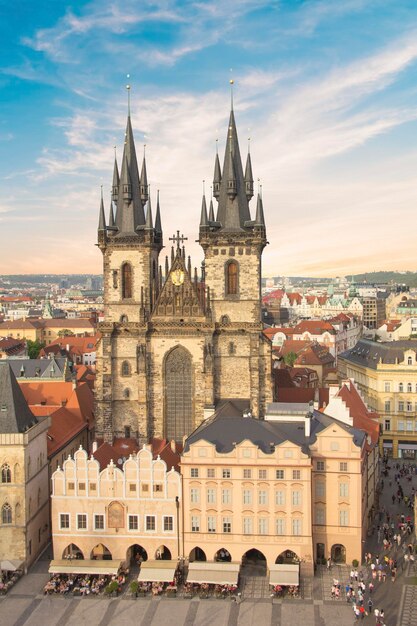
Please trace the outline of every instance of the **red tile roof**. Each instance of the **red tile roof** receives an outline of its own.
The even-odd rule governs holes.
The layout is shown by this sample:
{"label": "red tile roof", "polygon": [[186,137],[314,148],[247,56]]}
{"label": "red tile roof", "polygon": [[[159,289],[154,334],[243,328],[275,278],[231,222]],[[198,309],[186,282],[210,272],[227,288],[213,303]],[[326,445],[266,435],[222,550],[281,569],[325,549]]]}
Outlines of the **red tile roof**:
{"label": "red tile roof", "polygon": [[319,409],[328,404],[329,398],[329,388],[318,388],[320,389],[292,387],[294,388],[279,388],[277,395],[277,401],[279,402],[298,403],[315,401],[318,394]]}
{"label": "red tile roof", "polygon": [[378,443],[379,433],[379,415],[375,412],[369,411],[366,405],[353,382],[349,380],[347,381],[343,381],[341,388],[337,395],[339,397],[344,401],[349,411],[349,414],[353,421],[353,427],[366,431],[370,436],[373,444]]}
{"label": "red tile roof", "polygon": [[294,328],[294,334],[301,334],[305,332],[308,332],[313,335],[321,335],[326,332],[330,334],[336,334],[335,330],[331,323],[323,320],[305,320],[298,323]]}

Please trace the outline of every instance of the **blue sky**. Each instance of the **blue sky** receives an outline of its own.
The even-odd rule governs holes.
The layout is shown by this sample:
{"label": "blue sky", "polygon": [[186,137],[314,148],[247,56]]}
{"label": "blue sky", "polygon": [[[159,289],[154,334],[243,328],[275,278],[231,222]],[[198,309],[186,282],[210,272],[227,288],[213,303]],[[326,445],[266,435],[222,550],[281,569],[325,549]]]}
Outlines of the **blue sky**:
{"label": "blue sky", "polygon": [[101,256],[95,244],[101,184],[108,207],[115,144],[120,160],[126,119],[126,82],[132,85],[132,118],[138,154],[145,143],[152,197],[160,189],[165,242],[178,227],[188,238],[195,263],[202,258],[196,240],[203,178],[208,192],[213,172],[216,137],[222,152],[225,141],[230,98],[229,79],[235,79],[235,109],[242,154],[249,136],[255,177],[261,179],[269,243],[264,255],[264,274],[340,275],[375,269],[416,269],[417,139],[417,6],[414,0],[283,0],[279,1],[241,0],[199,2],[104,0],[67,4],[58,0],[17,0],[12,4],[0,1],[0,238],[0,273],[101,272]]}

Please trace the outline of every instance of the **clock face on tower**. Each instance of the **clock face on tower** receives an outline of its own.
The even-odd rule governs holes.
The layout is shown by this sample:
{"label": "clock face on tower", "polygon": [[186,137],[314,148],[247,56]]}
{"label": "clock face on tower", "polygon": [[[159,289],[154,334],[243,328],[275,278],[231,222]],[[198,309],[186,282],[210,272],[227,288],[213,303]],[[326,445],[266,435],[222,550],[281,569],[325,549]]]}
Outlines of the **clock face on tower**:
{"label": "clock face on tower", "polygon": [[180,269],[177,269],[172,272],[172,281],[175,286],[179,286],[183,284],[184,280],[184,271]]}

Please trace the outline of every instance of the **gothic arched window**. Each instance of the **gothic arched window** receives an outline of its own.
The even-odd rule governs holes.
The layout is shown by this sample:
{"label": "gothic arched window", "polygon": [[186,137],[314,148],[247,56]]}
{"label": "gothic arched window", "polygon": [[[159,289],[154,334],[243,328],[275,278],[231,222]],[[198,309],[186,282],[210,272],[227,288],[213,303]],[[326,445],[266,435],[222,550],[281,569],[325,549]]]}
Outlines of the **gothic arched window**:
{"label": "gothic arched window", "polygon": [[5,524],[11,524],[12,522],[12,509],[10,505],[6,502],[2,507],[2,523]]}
{"label": "gothic arched window", "polygon": [[124,263],[122,266],[122,298],[127,299],[132,298],[132,269],[130,263]]}
{"label": "gothic arched window", "polygon": [[181,441],[184,435],[189,435],[193,429],[192,407],[193,387],[192,380],[192,361],[190,353],[184,347],[178,346],[169,353],[165,361],[165,436],[169,440]]}
{"label": "gothic arched window", "polygon": [[130,369],[130,365],[128,361],[123,361],[121,371],[122,376],[130,376],[131,371]]}
{"label": "gothic arched window", "polygon": [[11,472],[10,467],[7,463],[3,465],[1,469],[1,482],[4,483],[11,483]]}
{"label": "gothic arched window", "polygon": [[225,269],[225,287],[226,295],[238,295],[238,263],[234,261],[231,261],[226,264]]}

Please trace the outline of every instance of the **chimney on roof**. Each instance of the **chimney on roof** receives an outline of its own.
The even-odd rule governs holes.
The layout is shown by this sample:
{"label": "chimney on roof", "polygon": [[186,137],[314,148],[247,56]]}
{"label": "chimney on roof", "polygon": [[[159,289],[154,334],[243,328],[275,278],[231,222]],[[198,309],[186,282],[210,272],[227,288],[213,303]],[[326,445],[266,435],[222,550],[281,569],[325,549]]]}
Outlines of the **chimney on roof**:
{"label": "chimney on roof", "polygon": [[171,440],[170,442],[170,446],[173,453],[176,453],[176,444],[175,440]]}
{"label": "chimney on roof", "polygon": [[97,440],[93,441],[92,446],[92,452],[93,454],[97,451],[98,445],[97,441],[95,441]]}
{"label": "chimney on roof", "polygon": [[329,402],[332,398],[336,397],[339,391],[339,385],[337,384],[329,384]]}
{"label": "chimney on roof", "polygon": [[313,417],[314,413],[314,405],[313,401],[309,401],[309,409],[307,414],[306,414],[304,418],[305,436],[307,438],[309,438],[311,434],[311,421]]}

